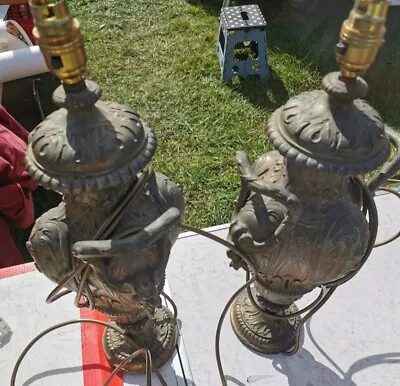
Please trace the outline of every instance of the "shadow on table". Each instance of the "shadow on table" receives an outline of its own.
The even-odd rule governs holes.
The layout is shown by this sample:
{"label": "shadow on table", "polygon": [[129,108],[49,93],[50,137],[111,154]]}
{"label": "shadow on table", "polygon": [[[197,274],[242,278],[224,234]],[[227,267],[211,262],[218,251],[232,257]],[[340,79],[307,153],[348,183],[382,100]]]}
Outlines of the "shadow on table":
{"label": "shadow on table", "polygon": [[[93,370],[108,372],[110,371],[110,367],[99,364],[88,364],[88,365],[68,367],[55,369],[50,370],[39,373],[31,377],[23,383],[23,386],[29,386],[37,383],[41,384],[40,380],[41,381],[47,378],[58,375],[75,373],[84,371]],[[167,364],[163,366],[161,371],[165,379],[165,373],[169,371],[173,372],[178,385],[192,386],[196,386],[194,382],[188,379],[185,379],[177,375],[171,364],[175,356],[177,355],[180,357],[179,349],[178,347],[173,356]],[[139,374],[132,377],[128,376],[124,381],[124,385],[138,385],[145,386],[146,384],[145,375],[139,375]],[[153,374],[152,378],[155,379],[155,375]],[[116,377],[119,378],[118,374]]]}
{"label": "shadow on table", "polygon": [[[82,366],[76,366],[74,367],[68,367],[50,370],[42,372],[31,377],[24,382],[22,386],[29,386],[37,383],[41,384],[40,381],[46,378],[58,375],[65,374],[69,374],[78,372],[82,372]],[[96,370],[109,371],[108,367],[96,364],[91,365],[85,365],[83,370]],[[177,375],[177,385],[193,386],[197,386],[191,380],[183,379]],[[144,379],[142,386],[146,386],[146,382]],[[125,384],[129,385],[129,379]],[[135,385],[137,384],[135,381]]]}
{"label": "shadow on table", "polygon": [[[225,378],[229,383],[229,385],[240,386],[247,386],[252,384],[261,385],[265,383],[258,383],[260,382],[267,381],[272,376],[268,375],[259,374],[255,375],[249,375],[245,383],[232,376],[228,374],[225,374]],[[280,357],[289,358],[282,355],[266,355],[251,349],[249,347],[243,346],[253,355],[260,356],[267,359],[272,359],[272,363],[275,368],[274,363],[275,359]],[[300,335],[300,340],[299,344],[301,348],[304,343],[304,330],[301,330]],[[300,386],[297,382],[294,386]],[[290,382],[289,385],[293,385]]]}
{"label": "shadow on table", "polygon": [[65,374],[69,374],[78,372],[82,372],[82,369],[87,370],[96,370],[109,371],[109,367],[98,364],[88,364],[90,365],[78,366],[68,367],[49,370],[39,373],[31,377],[24,382],[21,386],[29,386],[36,383],[42,380],[46,378],[58,375]]}
{"label": "shadow on table", "polygon": [[[196,385],[191,379],[188,379],[188,376],[192,377],[192,374],[185,374],[185,367],[183,363],[182,362],[182,350],[184,350],[184,346],[181,334],[178,339],[178,343],[176,347],[175,354],[176,355],[178,355],[181,366],[183,373],[184,378],[177,376],[176,376],[178,381],[177,385],[193,386],[197,386]],[[181,331],[182,329],[182,320],[178,318],[177,320],[178,330]]]}
{"label": "shadow on table", "polygon": [[[316,360],[310,352],[303,348],[301,348],[294,358],[287,358],[279,356],[272,360],[272,364],[275,369],[288,377],[288,386],[305,386],[321,384],[321,381],[332,386],[354,386],[358,385],[352,379],[354,374],[369,367],[385,364],[400,364],[400,352],[378,354],[363,358],[352,364],[347,372],[340,371],[342,375],[339,375],[328,367]],[[255,382],[264,378],[262,376],[253,376],[248,382]]]}
{"label": "shadow on table", "polygon": [[288,386],[306,386],[320,384],[322,380],[325,384],[329,384],[331,386],[356,386],[356,384],[349,379],[344,379],[333,371],[328,367],[317,361],[309,351],[303,348],[301,348],[295,356],[290,358],[280,356],[273,359],[272,364],[275,370],[285,375],[288,379]]}
{"label": "shadow on table", "polygon": [[225,380],[229,382],[229,385],[244,386],[248,386],[248,383],[247,385],[243,383],[236,378],[229,375],[225,375]]}
{"label": "shadow on table", "polygon": [[[311,341],[336,371],[336,372],[327,366],[317,361],[309,351],[301,347],[296,355],[288,357],[283,355],[262,355],[264,357],[272,360],[272,365],[274,369],[287,377],[289,386],[303,386],[318,385],[322,382],[331,386],[358,386],[352,379],[354,374],[367,368],[384,364],[400,364],[400,352],[384,353],[370,356],[360,359],[353,363],[347,371],[342,370],[339,366],[319,345],[316,341],[312,333],[310,326],[311,321],[306,322],[306,330]],[[247,384],[261,384],[269,378],[269,375],[257,374],[248,376]],[[242,382],[235,384],[243,386]]]}
{"label": "shadow on table", "polygon": [[6,334],[0,334],[0,349],[4,348],[10,341],[12,336],[12,332],[10,332]]}

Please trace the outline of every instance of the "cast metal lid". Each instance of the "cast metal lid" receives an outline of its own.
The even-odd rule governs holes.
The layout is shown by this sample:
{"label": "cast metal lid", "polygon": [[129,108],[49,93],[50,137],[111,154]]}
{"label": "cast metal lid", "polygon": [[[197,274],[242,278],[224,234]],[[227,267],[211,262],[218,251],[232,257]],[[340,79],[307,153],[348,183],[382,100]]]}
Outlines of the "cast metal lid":
{"label": "cast metal lid", "polygon": [[46,188],[64,193],[79,192],[94,189],[102,189],[128,182],[136,177],[137,173],[151,160],[156,148],[156,140],[154,132],[143,122],[137,114],[127,107],[116,103],[99,101],[101,92],[99,87],[93,82],[86,81],[86,86],[79,92],[71,93],[65,92],[63,87],[59,87],[54,94],[53,99],[60,109],[51,114],[30,133],[28,148],[25,163],[28,171],[34,180]]}
{"label": "cast metal lid", "polygon": [[359,99],[366,95],[368,88],[366,82],[359,77],[354,83],[347,84],[341,81],[339,71],[327,75],[323,80],[324,90],[306,92],[292,98],[282,107],[273,113],[268,124],[268,135],[274,146],[284,156],[319,171],[347,175],[354,175],[363,174],[375,169],[386,161],[390,152],[390,142],[385,132],[385,127],[379,114],[366,101]]}

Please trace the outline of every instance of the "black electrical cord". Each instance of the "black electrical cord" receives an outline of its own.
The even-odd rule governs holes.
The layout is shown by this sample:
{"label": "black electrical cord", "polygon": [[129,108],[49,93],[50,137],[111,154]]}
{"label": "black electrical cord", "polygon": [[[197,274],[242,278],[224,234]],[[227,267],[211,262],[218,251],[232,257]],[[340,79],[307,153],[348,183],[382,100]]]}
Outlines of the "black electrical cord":
{"label": "black electrical cord", "polygon": [[[400,231],[398,231],[395,235],[375,244],[374,247],[375,248],[383,246],[388,244],[394,241],[398,238],[400,237]],[[400,198],[400,193],[394,189],[387,187],[381,187],[376,190],[378,190],[385,191],[394,195],[398,198]],[[389,182],[395,182],[399,183],[400,181],[400,180],[394,179],[390,179]]]}
{"label": "black electrical cord", "polygon": [[256,269],[254,265],[247,257],[244,253],[239,250],[236,246],[221,238],[215,235],[195,227],[186,224],[179,226],[183,229],[194,232],[205,237],[206,237],[223,245],[234,252],[243,259],[252,274],[250,279],[233,294],[228,301],[225,306],[218,321],[215,338],[215,352],[217,365],[221,381],[222,386],[227,386],[227,382],[224,373],[221,360],[220,351],[220,337],[223,323],[227,313],[230,307],[233,302],[241,292],[252,285],[256,280],[257,275]]}
{"label": "black electrical cord", "polygon": [[[63,278],[49,295],[46,300],[47,303],[51,303],[72,292],[68,289],[63,289],[67,284],[75,279],[78,283],[78,287],[74,303],[79,308],[87,307],[90,309],[94,309],[94,298],[88,282],[89,276],[92,270],[91,266],[85,262],[80,262],[74,269]],[[116,206],[111,214],[98,229],[96,233],[93,237],[93,240],[103,240],[110,237],[127,209],[131,205],[140,197],[140,194],[145,187],[149,179],[154,173],[151,168],[145,168],[138,179]],[[80,303],[82,296],[86,299],[86,303]]]}
{"label": "black electrical cord", "polygon": [[[287,315],[278,315],[260,308],[251,293],[250,286],[256,281],[257,275],[256,267],[246,255],[233,244],[211,233],[189,225],[183,224],[179,227],[185,230],[194,232],[202,236],[206,237],[223,245],[234,252],[245,262],[248,269],[246,273],[246,283],[237,290],[229,299],[224,308],[218,321],[215,338],[215,355],[222,386],[228,386],[223,370],[220,352],[220,337],[223,323],[227,313],[232,304],[242,291],[247,290],[251,301],[263,312],[274,318],[285,319],[294,317],[309,311],[301,320],[296,331],[295,346],[283,354],[294,355],[299,350],[299,338],[302,327],[327,301],[331,297],[338,286],[345,283],[357,274],[371,254],[372,249],[386,244],[396,239],[400,232],[395,236],[381,243],[375,244],[378,226],[378,216],[376,206],[372,195],[367,186],[360,178],[353,179],[361,188],[363,195],[363,213],[369,217],[370,236],[367,248],[357,269],[340,279],[321,287],[321,292],[315,301],[303,309]],[[120,328],[105,322],[89,319],[81,319],[58,324],[45,330],[30,342],[18,359],[12,373],[11,386],[15,386],[16,374],[23,359],[34,344],[47,334],[55,330],[71,324],[82,323],[95,323],[111,328],[123,335],[133,347],[137,347],[136,343]],[[150,352],[143,348],[139,348],[116,367],[103,386],[108,386],[113,378],[123,367],[127,363],[139,355],[144,355],[146,362],[146,385],[151,386],[151,372],[155,373],[163,386],[167,385],[158,370],[153,368]],[[87,267],[79,266],[64,278],[48,297],[48,301],[51,302],[70,292],[68,289],[59,294],[61,288],[80,273]],[[173,307],[175,320],[177,316],[177,307],[171,298],[163,292],[162,294]],[[382,187],[381,190],[394,194],[400,198],[400,194],[393,189]],[[82,295],[84,286],[87,281],[87,275],[83,274],[80,286]],[[87,299],[90,304],[91,299]]]}
{"label": "black electrical cord", "polygon": [[290,350],[283,354],[293,355],[299,350],[300,332],[305,322],[313,316],[328,300],[333,294],[338,286],[348,281],[360,270],[367,260],[371,253],[376,239],[378,224],[378,218],[376,206],[372,195],[367,186],[361,178],[355,178],[353,181],[359,185],[363,193],[364,212],[368,214],[370,235],[366,250],[357,269],[351,272],[346,276],[327,285],[321,288],[321,293],[315,301],[301,311],[286,315],[277,315],[264,309],[259,307],[251,294],[250,287],[256,280],[257,276],[257,271],[255,266],[247,256],[235,246],[227,241],[205,231],[189,225],[182,225],[181,228],[190,231],[194,232],[211,239],[225,246],[241,257],[246,264],[249,270],[246,275],[246,283],[235,292],[228,301],[221,314],[217,327],[215,339],[215,349],[217,365],[222,385],[227,386],[227,385],[221,361],[219,344],[222,326],[227,313],[231,305],[237,297],[242,291],[247,289],[251,300],[261,311],[274,318],[281,319],[291,318],[298,315],[303,312],[310,310],[300,322],[296,331],[295,344]]}
{"label": "black electrical cord", "polygon": [[[122,335],[133,347],[137,347],[137,345],[131,337],[119,327],[105,322],[93,319],[79,319],[77,320],[73,320],[60,323],[45,330],[35,337],[25,348],[18,358],[13,370],[10,383],[10,386],[15,386],[17,374],[22,361],[32,347],[42,338],[46,335],[56,330],[69,325],[78,324],[89,323],[101,325],[112,329]],[[163,386],[167,386],[166,382],[157,369],[152,368],[150,351],[149,353],[146,349],[139,348],[119,365],[111,374],[104,384],[104,386],[108,386],[117,373],[128,362],[128,358],[131,360],[140,355],[145,355],[146,361],[146,386],[152,386],[151,377],[151,373],[153,371]]]}

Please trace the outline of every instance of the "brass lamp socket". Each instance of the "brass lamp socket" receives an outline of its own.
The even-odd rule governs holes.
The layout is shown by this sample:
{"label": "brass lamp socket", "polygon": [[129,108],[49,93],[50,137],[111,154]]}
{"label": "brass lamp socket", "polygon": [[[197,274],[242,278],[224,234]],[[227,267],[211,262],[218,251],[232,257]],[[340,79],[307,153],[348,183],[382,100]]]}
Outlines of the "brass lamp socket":
{"label": "brass lamp socket", "polygon": [[373,0],[356,0],[354,6],[349,15],[348,19],[344,21],[340,34],[340,41],[336,47],[336,59],[341,68],[341,76],[348,78],[356,78],[359,73],[366,70],[372,65],[383,42],[386,31],[385,25],[387,14],[390,4],[390,0],[383,0],[379,1]]}
{"label": "brass lamp socket", "polygon": [[59,0],[50,4],[44,1],[38,0],[30,0],[29,4],[35,23],[33,34],[41,50],[47,65],[51,73],[60,79],[64,84],[73,85],[81,82],[85,75],[87,60],[82,37],[78,20],[72,17],[64,0]]}

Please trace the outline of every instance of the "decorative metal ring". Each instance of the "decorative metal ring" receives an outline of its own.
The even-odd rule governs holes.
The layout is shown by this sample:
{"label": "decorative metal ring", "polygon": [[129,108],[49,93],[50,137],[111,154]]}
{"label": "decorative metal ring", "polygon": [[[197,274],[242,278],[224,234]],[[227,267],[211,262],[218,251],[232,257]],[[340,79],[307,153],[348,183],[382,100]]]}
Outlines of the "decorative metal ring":
{"label": "decorative metal ring", "polygon": [[312,309],[318,305],[324,298],[327,292],[327,288],[321,285],[321,289],[320,293],[316,299],[310,304],[302,309],[287,315],[278,315],[261,307],[258,304],[254,298],[250,287],[247,287],[247,292],[250,299],[254,306],[258,309],[265,314],[266,314],[272,318],[279,319],[287,319],[299,316],[304,313]]}
{"label": "decorative metal ring", "polygon": [[[381,242],[377,243],[375,243],[374,248],[380,247],[388,244],[394,241],[398,238],[400,237],[400,231],[398,231],[395,235],[389,238],[388,238]],[[385,191],[394,195],[398,198],[400,199],[400,193],[397,191],[391,188],[385,187],[379,187],[377,190],[377,191],[382,190],[380,191]],[[392,180],[388,182],[390,182],[394,181],[398,182],[400,181],[394,180]]]}

